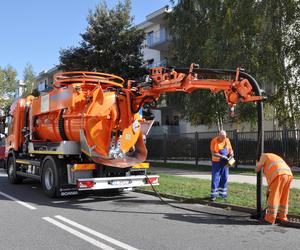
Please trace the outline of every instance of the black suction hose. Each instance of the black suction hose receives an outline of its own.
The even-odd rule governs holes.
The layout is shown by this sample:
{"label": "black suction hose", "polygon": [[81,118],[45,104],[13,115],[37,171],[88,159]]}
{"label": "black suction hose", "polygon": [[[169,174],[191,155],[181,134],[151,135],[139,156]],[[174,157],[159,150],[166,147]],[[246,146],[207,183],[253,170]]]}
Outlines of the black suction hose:
{"label": "black suction hose", "polygon": [[213,213],[202,211],[197,210],[188,208],[175,205],[170,203],[163,199],[159,193],[154,187],[149,179],[148,175],[146,174],[145,173],[146,178],[149,182],[153,191],[160,200],[163,203],[171,207],[182,210],[198,213],[215,216],[227,218],[227,219],[232,218],[249,218],[249,216],[247,215],[226,215],[217,213]]}
{"label": "black suction hose", "polygon": [[[257,105],[258,124],[258,128],[257,149],[257,161],[259,161],[261,155],[264,151],[264,121],[263,102],[258,100]],[[263,213],[262,208],[262,171],[257,172],[257,191],[256,189],[257,197],[257,215],[256,213],[257,219],[263,218],[262,217]],[[256,80],[250,75],[244,72],[240,72],[240,76],[247,79],[250,83],[251,84],[256,95],[261,96],[262,96],[262,93],[260,88]]]}
{"label": "black suction hose", "polygon": [[[264,151],[264,118],[263,105],[263,101],[258,101],[257,104],[258,138],[257,136],[257,156],[256,160],[259,161],[261,155]],[[257,191],[256,189],[257,197],[257,211],[256,218],[258,219],[262,218],[263,213],[262,208],[262,171],[257,173]],[[213,69],[201,68],[195,68],[194,71],[196,73],[209,74],[224,75],[236,76],[236,70]],[[263,96],[260,88],[257,82],[254,77],[247,73],[242,70],[240,72],[240,77],[247,79],[252,86],[254,91],[257,96]],[[189,69],[185,68],[173,68],[178,72],[185,72]]]}

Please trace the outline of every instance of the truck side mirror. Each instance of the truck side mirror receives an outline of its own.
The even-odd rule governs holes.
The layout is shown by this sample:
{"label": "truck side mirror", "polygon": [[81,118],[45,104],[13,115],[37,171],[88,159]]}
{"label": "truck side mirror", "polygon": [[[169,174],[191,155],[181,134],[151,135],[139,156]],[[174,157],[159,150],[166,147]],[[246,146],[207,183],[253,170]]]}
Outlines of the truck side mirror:
{"label": "truck side mirror", "polygon": [[2,134],[6,136],[7,136],[5,132],[5,128],[6,126],[5,127],[6,116],[2,116],[1,118],[0,116],[0,134]]}

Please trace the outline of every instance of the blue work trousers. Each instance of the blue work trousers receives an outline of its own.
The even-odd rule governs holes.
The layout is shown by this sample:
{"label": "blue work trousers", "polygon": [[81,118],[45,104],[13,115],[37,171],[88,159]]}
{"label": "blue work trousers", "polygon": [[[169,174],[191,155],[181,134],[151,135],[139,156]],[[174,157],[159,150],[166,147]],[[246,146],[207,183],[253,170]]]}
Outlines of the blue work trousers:
{"label": "blue work trousers", "polygon": [[229,168],[225,166],[225,164],[221,161],[219,162],[212,162],[212,173],[211,192],[211,198],[215,198],[219,196],[223,198],[227,198],[227,183],[229,172]]}

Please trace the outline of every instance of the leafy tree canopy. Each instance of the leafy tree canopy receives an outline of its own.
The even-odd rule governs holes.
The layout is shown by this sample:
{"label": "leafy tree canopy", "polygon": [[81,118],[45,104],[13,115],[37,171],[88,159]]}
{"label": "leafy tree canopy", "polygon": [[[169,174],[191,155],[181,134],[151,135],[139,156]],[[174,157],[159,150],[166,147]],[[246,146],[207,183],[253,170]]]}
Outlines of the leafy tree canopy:
{"label": "leafy tree canopy", "polygon": [[12,104],[14,97],[15,91],[17,87],[17,79],[16,81],[17,73],[16,71],[12,66],[8,65],[6,67],[2,68],[0,66],[0,109],[3,116],[6,111],[7,107],[8,107]]}
{"label": "leafy tree canopy", "polygon": [[25,97],[31,94],[33,91],[36,80],[36,76],[34,72],[33,67],[29,62],[25,67],[24,71],[23,72],[23,77],[25,85],[25,90],[22,95],[22,97]]}
{"label": "leafy tree canopy", "polygon": [[[300,113],[299,90],[299,56],[300,26],[299,1],[295,0],[263,0],[259,1],[253,0],[181,0],[167,19],[170,33],[172,37],[171,43],[172,65],[181,66],[186,66],[193,62],[199,63],[201,67],[220,68],[234,68],[241,67],[254,76],[262,87],[271,95],[270,102],[274,106],[276,116],[281,125],[292,126]],[[196,124],[202,121],[209,126],[220,119],[230,119],[223,114],[228,113],[226,105],[221,104],[220,95],[213,95],[208,92],[199,94],[186,95],[181,99],[184,106],[184,117],[189,121]],[[255,105],[243,105],[238,106],[236,121],[256,121]],[[200,110],[195,114],[188,110]],[[274,89],[278,90],[276,94],[273,93]]]}
{"label": "leafy tree canopy", "polygon": [[136,29],[132,23],[133,18],[130,16],[131,2],[127,0],[123,4],[120,0],[114,8],[108,9],[105,1],[101,1],[95,10],[91,10],[87,18],[88,26],[83,34],[81,34],[82,40],[79,46],[61,50],[60,53],[60,65],[63,70],[83,70],[96,71],[116,74],[126,79],[134,79],[143,75],[144,71],[141,50],[144,37],[143,32]]}
{"label": "leafy tree canopy", "polygon": [[280,0],[276,1],[266,0],[260,2],[258,11],[259,15],[258,22],[260,25],[260,32],[257,37],[259,48],[258,62],[259,66],[257,72],[259,79],[267,90],[272,90],[267,93],[270,97],[270,103],[274,109],[274,114],[278,121],[280,126],[288,128],[297,128],[297,123],[300,119],[300,101],[299,97],[300,83],[300,20],[300,2],[296,0]]}

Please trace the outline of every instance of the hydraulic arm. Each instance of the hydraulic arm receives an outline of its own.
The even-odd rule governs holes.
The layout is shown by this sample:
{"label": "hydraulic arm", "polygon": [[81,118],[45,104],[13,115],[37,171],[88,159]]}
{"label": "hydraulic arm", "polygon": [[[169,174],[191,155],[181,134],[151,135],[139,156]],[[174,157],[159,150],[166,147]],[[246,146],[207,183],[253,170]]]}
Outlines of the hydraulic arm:
{"label": "hydraulic arm", "polygon": [[[158,99],[162,93],[180,91],[190,93],[200,89],[208,89],[215,93],[223,90],[228,104],[232,109],[238,102],[253,102],[263,100],[265,97],[255,95],[253,88],[248,79],[241,77],[239,68],[235,71],[203,69],[197,69],[195,64],[191,64],[190,68],[186,70],[187,72],[183,74],[183,69],[176,70],[174,69],[167,70],[166,68],[160,67],[151,69],[151,73],[147,82],[140,84],[135,92],[134,105],[137,107],[141,106],[141,102],[146,103]],[[208,75],[214,75],[216,78],[208,78]],[[228,79],[222,79],[221,77],[226,78]]]}

